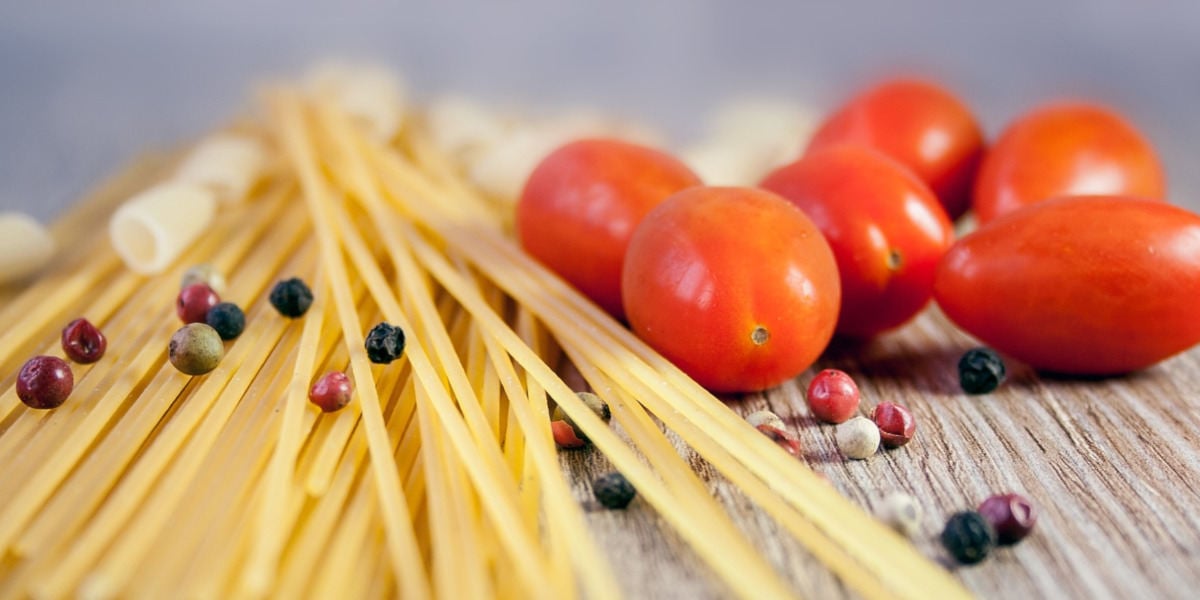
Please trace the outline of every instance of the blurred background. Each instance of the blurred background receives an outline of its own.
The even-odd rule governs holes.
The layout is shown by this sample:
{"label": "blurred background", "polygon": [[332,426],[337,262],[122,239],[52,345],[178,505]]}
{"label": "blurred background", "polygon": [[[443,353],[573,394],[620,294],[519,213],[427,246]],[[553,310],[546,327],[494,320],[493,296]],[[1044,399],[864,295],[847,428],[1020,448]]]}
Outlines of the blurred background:
{"label": "blurred background", "polygon": [[21,209],[46,221],[139,153],[172,147],[214,128],[250,104],[254,84],[267,78],[298,77],[313,60],[328,56],[366,58],[396,67],[417,101],[450,91],[500,105],[533,110],[582,105],[653,123],[678,141],[699,134],[707,114],[722,102],[751,94],[777,95],[823,112],[871,80],[896,71],[924,74],[943,83],[971,105],[991,138],[1011,119],[1039,102],[1066,97],[1085,97],[1118,108],[1154,142],[1166,164],[1172,202],[1200,210],[1200,118],[1194,112],[1200,101],[1200,2],[949,2],[892,3],[659,1],[557,2],[552,1],[359,3],[351,2],[304,6],[294,2],[214,0],[166,6],[145,2],[0,4],[0,209]]}

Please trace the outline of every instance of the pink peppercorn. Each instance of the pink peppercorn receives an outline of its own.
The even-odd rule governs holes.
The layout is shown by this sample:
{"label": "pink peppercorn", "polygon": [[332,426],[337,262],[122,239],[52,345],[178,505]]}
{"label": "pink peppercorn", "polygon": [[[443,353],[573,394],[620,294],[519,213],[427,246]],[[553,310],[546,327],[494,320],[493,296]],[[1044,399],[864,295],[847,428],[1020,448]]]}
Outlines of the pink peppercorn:
{"label": "pink peppercorn", "polygon": [[807,396],[808,405],[815,417],[822,421],[837,424],[849,420],[858,410],[860,396],[858,388],[852,378],[844,372],[836,369],[826,369],[817,374],[808,387]]}
{"label": "pink peppercorn", "polygon": [[801,453],[801,448],[798,440],[785,430],[773,426],[768,424],[758,425],[756,429],[772,440],[792,456],[799,457]]}
{"label": "pink peppercorn", "polygon": [[571,449],[581,448],[587,446],[587,441],[579,437],[572,425],[564,420],[551,421],[552,436],[558,448]]}
{"label": "pink peppercorn", "polygon": [[915,430],[915,422],[910,411],[903,406],[892,402],[881,402],[874,409],[872,419],[880,430],[882,444],[887,448],[896,448],[907,444],[913,437]]}
{"label": "pink peppercorn", "polygon": [[82,364],[89,364],[100,360],[106,351],[107,342],[105,337],[94,325],[84,318],[72,320],[61,332],[61,343],[64,353],[73,361]]}
{"label": "pink peppercorn", "polygon": [[324,412],[334,412],[341,409],[350,402],[352,394],[352,383],[344,372],[334,371],[324,375],[313,384],[309,392],[309,400]]}
{"label": "pink peppercorn", "polygon": [[1019,542],[1031,532],[1037,520],[1037,512],[1034,506],[1027,498],[1015,493],[1009,493],[990,496],[979,506],[978,511],[992,526],[995,530],[1000,544],[1010,545]]}
{"label": "pink peppercorn", "polygon": [[38,409],[51,409],[59,407],[72,392],[74,381],[70,366],[62,359],[51,356],[35,356],[24,364],[18,374],[16,385],[17,395],[22,402],[31,408]]}
{"label": "pink peppercorn", "polygon": [[177,315],[185,324],[204,323],[209,310],[220,303],[220,297],[207,285],[200,282],[187,286],[181,290],[177,298],[176,305]]}

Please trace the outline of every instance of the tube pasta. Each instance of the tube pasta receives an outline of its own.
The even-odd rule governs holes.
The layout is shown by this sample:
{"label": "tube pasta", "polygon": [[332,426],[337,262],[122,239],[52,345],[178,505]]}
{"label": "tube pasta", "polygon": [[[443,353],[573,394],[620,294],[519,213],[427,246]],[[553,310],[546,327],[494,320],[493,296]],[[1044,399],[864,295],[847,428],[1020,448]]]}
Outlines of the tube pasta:
{"label": "tube pasta", "polygon": [[266,162],[266,151],[258,140],[245,135],[230,133],[220,133],[204,139],[187,156],[175,172],[173,181],[193,184],[210,188],[219,200],[225,202],[234,202],[244,200],[253,185],[261,178]]}
{"label": "tube pasta", "polygon": [[56,244],[54,239],[47,230],[31,217],[23,213],[7,212],[0,214],[0,285],[20,280],[37,272],[48,263],[55,253]]}
{"label": "tube pasta", "polygon": [[109,235],[114,248],[130,269],[140,274],[149,275],[161,272],[203,233],[213,219],[216,209],[215,194],[210,190],[192,183],[166,182],[153,187],[132,198],[116,210],[109,222]]}

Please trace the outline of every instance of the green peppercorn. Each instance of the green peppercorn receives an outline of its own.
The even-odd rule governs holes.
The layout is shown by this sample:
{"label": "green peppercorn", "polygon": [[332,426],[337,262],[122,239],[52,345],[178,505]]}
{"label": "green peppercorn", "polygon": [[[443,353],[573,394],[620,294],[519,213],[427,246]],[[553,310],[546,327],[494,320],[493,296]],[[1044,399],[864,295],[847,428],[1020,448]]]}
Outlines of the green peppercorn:
{"label": "green peppercorn", "polygon": [[215,329],[205,323],[191,323],[177,330],[171,339],[168,348],[168,359],[180,371],[188,375],[203,375],[215,369],[223,358],[224,348],[221,338]]}
{"label": "green peppercorn", "polygon": [[297,318],[305,314],[313,302],[313,294],[309,287],[298,277],[279,281],[272,290],[269,296],[270,303],[276,308],[281,315],[290,318]]}
{"label": "green peppercorn", "polygon": [[959,562],[965,564],[975,564],[985,559],[997,543],[997,535],[993,527],[980,513],[973,511],[964,511],[951,516],[947,522],[940,536],[941,543],[951,555]]}
{"label": "green peppercorn", "polygon": [[958,368],[961,388],[968,394],[985,394],[994,391],[1002,382],[1006,375],[1005,365],[997,353],[989,348],[982,347],[969,350],[959,359]]}
{"label": "green peppercorn", "polygon": [[600,504],[609,509],[623,509],[636,497],[636,491],[632,484],[619,472],[611,472],[597,478],[593,483],[593,494]]}
{"label": "green peppercorn", "polygon": [[237,338],[244,331],[245,323],[245,317],[243,311],[235,304],[228,302],[221,302],[211,308],[207,313],[205,322],[216,330],[222,340],[229,340]]}
{"label": "green peppercorn", "polygon": [[375,364],[388,364],[399,358],[405,349],[406,339],[402,329],[382,321],[373,327],[367,335],[364,343],[369,359]]}

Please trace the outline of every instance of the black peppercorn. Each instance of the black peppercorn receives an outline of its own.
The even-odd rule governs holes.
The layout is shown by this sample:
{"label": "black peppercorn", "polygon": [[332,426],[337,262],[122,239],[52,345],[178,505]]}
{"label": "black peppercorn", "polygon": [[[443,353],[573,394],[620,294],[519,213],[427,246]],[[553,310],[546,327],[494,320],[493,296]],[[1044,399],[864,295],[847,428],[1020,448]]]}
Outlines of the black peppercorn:
{"label": "black peppercorn", "polygon": [[280,281],[272,289],[269,298],[270,302],[278,311],[282,315],[289,318],[297,318],[305,314],[313,302],[313,294],[309,287],[298,277]]}
{"label": "black peppercorn", "polygon": [[975,564],[985,559],[997,543],[997,535],[991,524],[981,515],[974,511],[965,511],[953,515],[947,522],[940,536],[941,542],[948,552],[959,562],[965,564]]}
{"label": "black peppercorn", "polygon": [[365,339],[365,347],[369,358],[373,363],[382,364],[388,364],[402,356],[405,346],[405,335],[403,330],[385,322],[381,322],[372,328]]}
{"label": "black peppercorn", "polygon": [[237,338],[243,332],[245,325],[245,317],[243,311],[235,304],[227,302],[222,302],[209,309],[206,318],[206,323],[215,329],[222,340],[229,340]]}
{"label": "black peppercorn", "polygon": [[969,350],[960,359],[958,365],[960,384],[963,390],[969,394],[984,394],[994,391],[1005,378],[1006,370],[1003,362],[997,353],[989,348],[981,347]]}
{"label": "black peppercorn", "polygon": [[593,483],[593,494],[600,504],[609,509],[623,509],[636,497],[636,491],[632,484],[621,474],[617,472],[611,472],[597,478]]}

